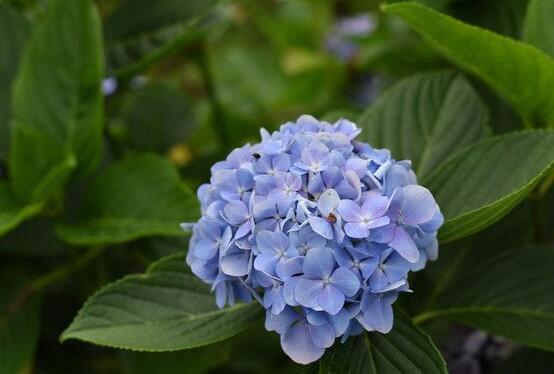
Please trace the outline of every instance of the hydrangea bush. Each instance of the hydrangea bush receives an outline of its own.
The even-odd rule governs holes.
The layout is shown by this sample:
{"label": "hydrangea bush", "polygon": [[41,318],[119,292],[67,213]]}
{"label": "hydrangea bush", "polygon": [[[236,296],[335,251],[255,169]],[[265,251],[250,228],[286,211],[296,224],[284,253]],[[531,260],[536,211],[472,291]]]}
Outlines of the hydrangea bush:
{"label": "hydrangea bush", "polygon": [[387,149],[375,149],[369,144],[356,140],[361,131],[353,122],[343,119],[332,124],[304,114],[297,121],[284,124],[274,134],[261,129],[262,142],[233,150],[224,161],[212,166],[210,183],[200,186],[197,194],[201,203],[202,217],[194,226],[186,261],[196,276],[212,285],[218,307],[257,299],[266,310],[266,329],[280,334],[282,348],[294,361],[305,364],[315,361],[339,338],[343,341],[366,330],[388,333],[393,325],[393,305],[400,292],[409,292],[408,273],[423,269],[428,261],[438,257],[437,231],[443,222],[443,216],[431,193],[418,184],[409,160],[396,161]]}

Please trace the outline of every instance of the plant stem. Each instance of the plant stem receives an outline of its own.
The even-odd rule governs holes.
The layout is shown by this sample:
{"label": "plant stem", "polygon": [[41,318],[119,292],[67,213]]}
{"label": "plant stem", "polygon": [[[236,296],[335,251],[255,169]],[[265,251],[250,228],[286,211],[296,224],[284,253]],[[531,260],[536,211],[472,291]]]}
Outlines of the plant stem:
{"label": "plant stem", "polygon": [[92,247],[78,257],[64,265],[49,272],[41,276],[30,282],[27,286],[23,288],[16,299],[12,302],[8,308],[9,313],[15,313],[26,303],[33,294],[37,293],[54,284],[64,279],[84,267],[100,254],[104,251],[105,247]]}
{"label": "plant stem", "polygon": [[92,247],[80,256],[61,267],[49,272],[31,282],[29,286],[35,293],[63,279],[85,266],[92,260],[104,251],[105,247]]}

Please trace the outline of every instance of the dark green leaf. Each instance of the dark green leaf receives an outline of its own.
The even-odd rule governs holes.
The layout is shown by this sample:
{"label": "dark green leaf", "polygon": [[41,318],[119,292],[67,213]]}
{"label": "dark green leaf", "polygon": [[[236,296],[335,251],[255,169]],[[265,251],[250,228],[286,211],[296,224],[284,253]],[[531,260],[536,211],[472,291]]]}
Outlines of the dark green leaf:
{"label": "dark green leaf", "polygon": [[149,374],[157,372],[167,374],[200,374],[207,373],[211,370],[229,361],[231,353],[231,346],[228,341],[184,351],[156,353],[144,352],[134,352],[124,351],[121,355],[122,365],[125,373],[132,374]]}
{"label": "dark green leaf", "polygon": [[382,334],[375,332],[365,333],[356,337],[351,337],[343,344],[337,342],[325,355],[320,363],[320,374],[376,374],[399,373],[413,374],[418,373],[424,374],[447,373],[446,365],[440,353],[431,340],[422,330],[413,324],[409,318],[400,313],[396,313],[393,331],[387,334]]}
{"label": "dark green leaf", "polygon": [[164,154],[173,146],[183,142],[194,126],[194,119],[188,97],[182,92],[172,87],[159,85],[146,88],[131,95],[129,106],[124,117],[127,128],[127,140],[130,147],[136,150],[156,152]]}
{"label": "dark green leaf", "polygon": [[73,251],[67,246],[59,240],[54,231],[54,221],[48,217],[37,217],[22,224],[7,235],[0,239],[0,255],[6,255],[14,257],[29,258],[37,258],[58,257]]}
{"label": "dark green leaf", "polygon": [[549,124],[554,126],[554,91],[550,88],[554,86],[554,59],[534,47],[473,26],[468,25],[416,3],[402,3],[382,7],[385,12],[399,16],[418,32],[433,46],[449,60],[479,77],[508,99],[519,111],[523,118],[530,124]]}
{"label": "dark green leaf", "polygon": [[419,178],[428,174],[457,151],[478,140],[489,131],[486,125],[488,118],[487,110],[472,88],[464,78],[451,72],[436,72],[422,74],[405,79],[396,84],[360,117],[358,122],[363,128],[362,136],[373,146],[389,148],[396,159],[412,159],[414,169]]}
{"label": "dark green leaf", "polygon": [[75,245],[93,245],[124,242],[147,236],[161,235],[174,236],[185,235],[179,224],[183,222],[195,221],[200,213],[196,197],[180,180],[176,170],[167,160],[155,155],[141,155],[128,158],[112,165],[94,180],[86,190],[80,217],[77,222],[59,226],[57,231],[63,240]]}
{"label": "dark green leaf", "polygon": [[449,9],[455,17],[460,19],[465,22],[479,26],[515,39],[519,39],[527,6],[528,0],[488,0],[484,2],[478,1],[456,1],[449,5]]}
{"label": "dark green leaf", "polygon": [[105,26],[105,32],[108,66],[109,70],[116,74],[129,74],[145,67],[187,42],[192,40],[198,35],[201,28],[200,23],[219,0],[191,1],[169,0],[158,0],[154,2],[147,0],[127,0],[122,3],[107,20]]}
{"label": "dark green leaf", "polygon": [[419,322],[437,318],[445,318],[455,320],[508,338],[527,345],[554,351],[554,300],[550,296],[554,291],[554,250],[551,246],[529,248],[506,251],[484,261],[479,260],[478,252],[461,266],[449,284],[437,298],[435,303],[425,312],[415,318]]}
{"label": "dark green leaf", "polygon": [[187,349],[205,345],[228,338],[242,330],[263,315],[263,309],[255,303],[247,304],[240,304],[224,309],[218,309],[208,286],[190,272],[186,264],[184,255],[176,255],[164,258],[155,264],[143,275],[131,275],[107,286],[99,291],[89,299],[73,322],[62,336],[62,340],[77,339],[101,345],[144,351],[167,351]]}
{"label": "dark green leaf", "polygon": [[26,205],[20,204],[13,194],[9,185],[5,182],[0,181],[0,236],[2,236],[9,231],[13,229],[23,221],[37,214],[42,210],[43,206],[41,203]]}
{"label": "dark green leaf", "polygon": [[97,164],[101,155],[102,107],[102,96],[100,92],[100,82],[102,75],[100,26],[97,14],[88,0],[52,0],[45,19],[34,29],[24,53],[18,75],[14,83],[10,154],[9,164],[14,190],[22,200],[39,202],[61,188],[72,171],[77,168],[80,175],[90,172]]}
{"label": "dark green leaf", "polygon": [[20,56],[29,32],[29,24],[25,18],[7,5],[0,3],[0,160],[4,160],[6,155],[9,136],[9,119],[10,97],[12,81],[15,76],[19,61]]}
{"label": "dark green leaf", "polygon": [[514,352],[503,362],[492,371],[492,374],[519,374],[523,373],[542,374],[552,374],[552,370],[554,367],[554,353],[524,348],[520,348]]}
{"label": "dark green leaf", "polygon": [[458,239],[476,232],[497,221],[507,213],[524,198],[551,169],[554,162],[554,131],[524,131],[489,138],[464,150],[422,181],[433,193],[445,217],[445,223],[439,233],[439,238],[444,242]]}
{"label": "dark green leaf", "polygon": [[534,45],[548,53],[552,56],[554,56],[554,23],[553,19],[554,15],[554,0],[531,0],[528,6],[522,34],[522,39],[529,43]]}
{"label": "dark green leaf", "polygon": [[25,282],[26,278],[8,268],[1,268],[0,305],[0,348],[0,372],[8,374],[22,373],[31,365],[40,330],[41,297],[36,295],[29,295],[25,293]]}

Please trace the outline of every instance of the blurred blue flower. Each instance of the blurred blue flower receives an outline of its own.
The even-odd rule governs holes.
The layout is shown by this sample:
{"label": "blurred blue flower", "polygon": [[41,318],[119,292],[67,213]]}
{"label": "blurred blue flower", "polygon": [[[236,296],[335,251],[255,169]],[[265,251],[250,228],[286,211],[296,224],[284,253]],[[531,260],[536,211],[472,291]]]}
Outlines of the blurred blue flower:
{"label": "blurred blue flower", "polygon": [[342,119],[332,124],[304,115],[295,122],[288,122],[275,132],[261,131],[262,143],[235,148],[226,159],[212,166],[210,182],[200,187],[197,192],[203,216],[196,224],[183,224],[183,229],[193,229],[187,260],[194,274],[213,287],[218,307],[237,302],[259,301],[266,310],[266,329],[280,333],[282,348],[294,361],[305,364],[318,360],[339,336],[343,342],[350,336],[368,331],[389,332],[394,322],[392,305],[400,293],[409,291],[407,280],[409,272],[423,269],[428,260],[435,260],[438,255],[437,231],[444,220],[431,192],[418,185],[409,161],[395,161],[388,150],[377,149],[355,140],[360,131],[354,123]]}

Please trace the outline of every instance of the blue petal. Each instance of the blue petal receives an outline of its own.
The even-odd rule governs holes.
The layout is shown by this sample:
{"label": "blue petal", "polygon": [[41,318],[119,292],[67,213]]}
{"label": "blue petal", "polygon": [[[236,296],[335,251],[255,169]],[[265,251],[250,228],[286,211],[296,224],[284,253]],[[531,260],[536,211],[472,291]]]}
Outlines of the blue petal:
{"label": "blue petal", "polygon": [[327,315],[327,319],[330,325],[335,332],[335,336],[338,337],[344,334],[349,326],[350,318],[350,314],[347,310],[343,308],[337,314],[333,315]]}
{"label": "blue petal", "polygon": [[383,298],[376,294],[367,291],[362,297],[361,308],[365,322],[375,330],[382,333],[389,333],[393,326],[393,311],[392,307],[389,303],[383,302]]}
{"label": "blue petal", "polygon": [[335,270],[330,279],[331,283],[341,291],[345,296],[350,297],[354,295],[358,291],[360,287],[360,283],[358,279],[355,274],[351,271],[345,268],[339,268]]}
{"label": "blue petal", "polygon": [[345,298],[344,295],[338,288],[331,284],[327,284],[320,292],[317,301],[320,307],[327,312],[332,315],[337,314],[341,310],[344,305]]}
{"label": "blue petal", "polygon": [[394,237],[392,241],[387,244],[394,249],[403,257],[410,262],[413,263],[417,262],[419,258],[419,251],[413,240],[404,228],[398,226],[395,231]]}
{"label": "blue petal", "polygon": [[235,253],[226,255],[221,258],[220,263],[221,270],[226,274],[232,276],[243,276],[248,274],[249,262],[249,254],[241,250],[241,253]]}
{"label": "blue petal", "polygon": [[335,340],[335,332],[329,324],[323,324],[318,326],[309,325],[309,328],[312,341],[315,346],[322,348],[328,348],[332,346]]}
{"label": "blue petal", "polygon": [[265,328],[269,331],[274,331],[282,335],[288,330],[292,324],[299,320],[300,316],[299,314],[290,308],[286,307],[281,313],[277,314],[272,313],[268,310],[266,313]]}
{"label": "blue petal", "polygon": [[306,277],[317,279],[322,279],[326,277],[330,277],[334,269],[335,265],[335,261],[332,253],[330,249],[326,248],[314,248],[308,252],[308,253],[305,257],[303,267],[304,273]]}
{"label": "blue petal", "polygon": [[344,227],[346,234],[352,238],[360,239],[368,237],[370,233],[368,226],[362,223],[356,222],[349,222]]}
{"label": "blue petal", "polygon": [[300,364],[308,364],[316,361],[322,357],[326,349],[318,347],[313,343],[309,329],[309,325],[306,322],[293,325],[285,334],[281,336],[281,345],[284,352],[294,361]]}
{"label": "blue petal", "polygon": [[331,224],[327,221],[321,218],[322,217],[311,216],[308,220],[309,224],[313,231],[317,233],[327,239],[333,239],[333,230]]}
{"label": "blue petal", "polygon": [[323,289],[323,283],[322,281],[303,278],[300,278],[296,283],[294,290],[294,297],[297,302],[301,305],[307,307],[315,309],[319,309],[318,300],[319,296]]}

